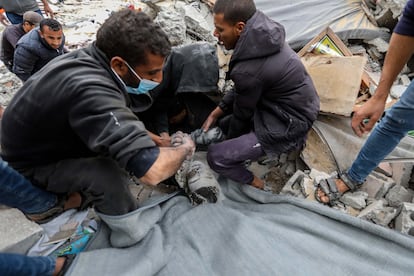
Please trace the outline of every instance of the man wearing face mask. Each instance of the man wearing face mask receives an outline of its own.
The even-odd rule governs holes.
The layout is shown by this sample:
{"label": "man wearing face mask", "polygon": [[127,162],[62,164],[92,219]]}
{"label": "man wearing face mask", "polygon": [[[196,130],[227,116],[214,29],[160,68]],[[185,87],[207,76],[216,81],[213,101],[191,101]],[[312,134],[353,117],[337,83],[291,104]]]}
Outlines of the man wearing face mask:
{"label": "man wearing face mask", "polygon": [[162,70],[165,58],[170,52],[171,47],[166,35],[146,14],[126,9],[112,14],[98,30],[96,41],[90,46],[53,59],[40,71],[32,77],[28,79],[12,100],[3,116],[2,123],[2,156],[9,164],[29,179],[34,184],[56,194],[69,194],[76,191],[82,195],[82,208],[93,204],[98,212],[110,215],[122,215],[134,210],[139,206],[128,189],[129,175],[132,174],[142,182],[151,185],[156,185],[174,174],[186,157],[194,152],[194,143],[186,134],[181,137],[181,146],[157,148],[142,123],[132,112],[148,108],[152,101],[147,91],[157,85],[162,79]]}

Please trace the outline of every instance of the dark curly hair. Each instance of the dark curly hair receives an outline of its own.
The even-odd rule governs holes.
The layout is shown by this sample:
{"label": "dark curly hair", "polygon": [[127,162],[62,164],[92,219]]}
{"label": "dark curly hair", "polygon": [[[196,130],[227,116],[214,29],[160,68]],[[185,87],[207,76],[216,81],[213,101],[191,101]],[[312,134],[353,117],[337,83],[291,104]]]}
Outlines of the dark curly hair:
{"label": "dark curly hair", "polygon": [[256,12],[256,8],[255,4],[253,0],[217,0],[214,5],[213,10],[215,14],[224,14],[224,20],[230,23],[235,24],[238,22],[242,22],[246,23],[254,14]]}
{"label": "dark curly hair", "polygon": [[40,26],[40,30],[43,31],[43,27],[46,26],[48,26],[51,30],[56,31],[58,31],[62,29],[62,25],[56,20],[54,19],[46,18],[41,20],[39,26]]}
{"label": "dark curly hair", "polygon": [[111,59],[115,56],[123,57],[131,66],[136,66],[147,63],[147,53],[151,53],[156,55],[165,56],[169,55],[171,49],[171,45],[166,34],[149,16],[142,12],[127,9],[123,9],[112,14],[102,25],[97,32],[96,45],[100,50],[104,52],[107,58]]}

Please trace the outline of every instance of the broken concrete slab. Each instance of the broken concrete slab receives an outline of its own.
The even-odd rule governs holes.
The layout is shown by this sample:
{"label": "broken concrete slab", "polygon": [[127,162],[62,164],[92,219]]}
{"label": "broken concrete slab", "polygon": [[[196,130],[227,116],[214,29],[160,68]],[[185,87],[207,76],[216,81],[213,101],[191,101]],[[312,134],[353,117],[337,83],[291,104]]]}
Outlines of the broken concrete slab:
{"label": "broken concrete slab", "polygon": [[14,208],[4,209],[0,210],[0,252],[15,253],[21,254],[25,254],[41,236],[43,232],[43,228],[42,228],[37,224],[27,219],[22,212]]}
{"label": "broken concrete slab", "polygon": [[161,27],[167,34],[172,46],[176,46],[182,44],[186,41],[186,27],[183,15],[173,10],[166,10],[164,11],[160,11],[154,21],[161,26]]}
{"label": "broken concrete slab", "polygon": [[412,203],[404,203],[402,206],[401,211],[397,218],[395,220],[395,229],[401,232],[406,234],[414,232],[410,229],[414,229],[414,221],[413,217],[414,211],[414,204]]}
{"label": "broken concrete slab", "polygon": [[409,182],[411,178],[412,170],[413,172],[414,163],[410,162],[395,162],[391,164],[391,166],[393,170],[393,174],[392,178],[394,179],[396,183],[398,183],[402,186],[407,188],[409,186]]}
{"label": "broken concrete slab", "polygon": [[398,207],[404,203],[405,202],[411,202],[413,198],[414,192],[400,185],[395,185],[395,186],[391,188],[388,192],[385,197],[388,201],[389,206]]}
{"label": "broken concrete slab", "polygon": [[344,194],[343,195],[340,199],[341,202],[355,209],[360,210],[366,207],[366,200],[368,197],[368,193],[367,193],[363,191],[358,191],[354,192],[348,192]]}
{"label": "broken concrete slab", "polygon": [[302,171],[298,170],[293,175],[286,183],[285,185],[280,192],[280,194],[285,195],[290,195],[301,198],[305,198],[303,185],[304,179],[304,178],[308,176]]}
{"label": "broken concrete slab", "polygon": [[378,199],[383,198],[388,191],[395,185],[395,181],[393,179],[375,171],[368,175],[368,176],[366,180],[362,185],[359,190],[366,192],[368,194],[368,198],[374,199]]}
{"label": "broken concrete slab", "polygon": [[391,221],[396,217],[398,213],[398,209],[393,207],[389,207],[387,206],[387,202],[385,199],[381,199],[375,201],[371,204],[366,207],[368,208],[363,209],[358,216],[360,218],[370,221],[374,222],[376,224],[384,226],[388,226]]}

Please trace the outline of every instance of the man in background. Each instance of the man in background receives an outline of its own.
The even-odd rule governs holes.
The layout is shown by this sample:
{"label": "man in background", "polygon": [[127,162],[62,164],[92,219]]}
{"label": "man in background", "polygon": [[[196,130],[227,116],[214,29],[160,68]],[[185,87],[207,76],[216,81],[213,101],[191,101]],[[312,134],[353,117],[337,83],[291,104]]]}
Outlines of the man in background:
{"label": "man in background", "polygon": [[40,22],[40,26],[23,36],[18,42],[15,50],[12,70],[22,81],[26,81],[29,77],[38,71],[52,59],[67,52],[64,46],[65,41],[62,26],[56,19],[44,19]]}
{"label": "man in background", "polygon": [[[5,22],[6,16],[9,21],[13,24],[18,24],[23,22],[23,14],[28,11],[33,11],[43,16],[41,11],[36,0],[0,0],[0,8],[5,10],[5,15],[2,13],[0,13],[0,22]],[[49,5],[47,0],[42,0],[44,7],[45,12],[48,17],[53,18],[53,12]]]}
{"label": "man in background", "polygon": [[2,36],[2,41],[0,55],[0,59],[10,71],[12,71],[13,65],[14,54],[17,42],[22,36],[30,31],[39,25],[40,21],[42,20],[42,16],[37,13],[32,11],[24,12],[23,19],[23,23],[8,25],[4,30]]}

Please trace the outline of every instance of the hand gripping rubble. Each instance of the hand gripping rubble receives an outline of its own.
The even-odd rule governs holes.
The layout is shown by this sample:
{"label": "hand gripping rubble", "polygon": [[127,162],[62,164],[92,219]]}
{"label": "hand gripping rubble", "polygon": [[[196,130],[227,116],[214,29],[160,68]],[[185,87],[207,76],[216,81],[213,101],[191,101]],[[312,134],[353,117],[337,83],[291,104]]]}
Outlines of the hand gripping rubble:
{"label": "hand gripping rubble", "polygon": [[[202,162],[197,160],[193,160],[194,151],[184,161],[175,175],[176,180],[180,186],[187,194],[192,204],[197,205],[204,203],[215,203],[221,200],[221,193],[219,184],[209,167]],[[185,139],[191,139],[189,135],[180,131],[178,131],[171,136],[171,144],[174,148],[186,142]]]}

